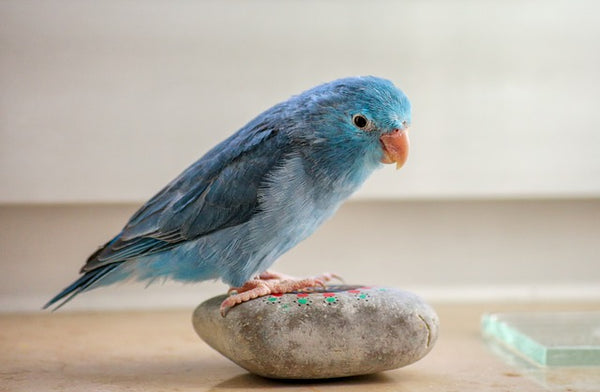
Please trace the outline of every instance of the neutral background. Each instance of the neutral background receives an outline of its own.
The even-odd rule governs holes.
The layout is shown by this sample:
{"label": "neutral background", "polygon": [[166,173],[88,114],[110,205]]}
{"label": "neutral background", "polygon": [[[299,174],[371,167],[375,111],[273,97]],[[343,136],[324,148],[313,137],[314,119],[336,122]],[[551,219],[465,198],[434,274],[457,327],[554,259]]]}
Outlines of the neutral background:
{"label": "neutral background", "polygon": [[[406,92],[413,102],[412,152],[408,164],[398,172],[386,166],[314,236],[277,262],[277,269],[302,276],[328,269],[340,273],[350,282],[404,286],[435,300],[600,298],[600,26],[597,22],[598,4],[592,1],[369,1],[257,1],[48,1],[0,1],[0,310],[36,309],[53,293],[74,279],[86,256],[120,229],[136,208],[209,148],[269,106],[318,83],[345,76],[371,74],[389,78]],[[141,307],[191,305],[225,288],[219,283],[182,287],[176,284],[149,287],[129,286],[94,291],[73,302],[72,308]]]}

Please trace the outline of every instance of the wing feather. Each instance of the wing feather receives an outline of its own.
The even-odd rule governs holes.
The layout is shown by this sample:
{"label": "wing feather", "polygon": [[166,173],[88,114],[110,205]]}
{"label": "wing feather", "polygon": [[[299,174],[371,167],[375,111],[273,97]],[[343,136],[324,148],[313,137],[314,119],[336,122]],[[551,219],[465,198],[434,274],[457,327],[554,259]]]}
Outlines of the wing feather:
{"label": "wing feather", "polygon": [[179,244],[219,230],[246,222],[259,210],[258,190],[264,180],[282,158],[292,150],[293,146],[274,124],[278,122],[272,120],[260,122],[260,116],[244,128],[214,148],[187,169],[138,210],[130,219],[121,233],[96,252],[90,256],[81,272],[91,271],[111,263],[120,262],[169,249]]}

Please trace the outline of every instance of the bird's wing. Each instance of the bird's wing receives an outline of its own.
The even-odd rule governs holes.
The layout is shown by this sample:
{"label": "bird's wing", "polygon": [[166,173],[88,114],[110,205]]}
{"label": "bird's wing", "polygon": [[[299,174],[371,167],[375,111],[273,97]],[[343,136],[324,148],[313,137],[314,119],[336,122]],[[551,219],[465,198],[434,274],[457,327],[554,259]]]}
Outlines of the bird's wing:
{"label": "bird's wing", "polygon": [[131,218],[121,233],[89,257],[81,272],[87,272],[108,264],[119,262],[169,249],[182,242],[248,221],[259,209],[258,190],[268,173],[275,168],[289,149],[290,145],[277,129],[271,125],[258,123],[235,134],[209,152],[180,175],[138,210]]}

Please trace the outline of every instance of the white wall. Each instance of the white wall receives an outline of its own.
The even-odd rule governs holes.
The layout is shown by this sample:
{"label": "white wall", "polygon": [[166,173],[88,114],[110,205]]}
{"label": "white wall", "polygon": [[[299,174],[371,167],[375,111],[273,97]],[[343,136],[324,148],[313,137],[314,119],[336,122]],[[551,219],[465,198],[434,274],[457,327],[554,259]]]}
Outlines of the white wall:
{"label": "white wall", "polygon": [[371,198],[510,197],[600,197],[600,71],[598,3],[593,1],[428,1],[424,2],[364,1],[111,1],[71,0],[42,2],[9,0],[0,2],[0,202],[144,201],[206,150],[271,105],[317,83],[349,75],[374,74],[392,79],[410,95],[414,105],[413,148],[409,164],[398,174],[390,167],[373,178],[358,196]]}

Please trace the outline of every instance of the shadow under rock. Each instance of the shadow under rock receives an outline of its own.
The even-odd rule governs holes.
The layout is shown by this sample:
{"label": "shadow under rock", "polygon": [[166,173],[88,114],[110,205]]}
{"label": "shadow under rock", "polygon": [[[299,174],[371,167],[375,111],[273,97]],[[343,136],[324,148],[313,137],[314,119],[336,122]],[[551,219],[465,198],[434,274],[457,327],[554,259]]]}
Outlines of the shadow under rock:
{"label": "shadow under rock", "polygon": [[304,380],[270,379],[248,373],[244,374],[238,375],[222,382],[214,386],[208,391],[217,391],[227,389],[261,389],[286,388],[303,387],[301,388],[320,386],[342,386],[347,387],[352,386],[361,387],[361,390],[368,390],[369,386],[389,384],[395,382],[392,378],[382,373],[367,375],[328,379]]}

